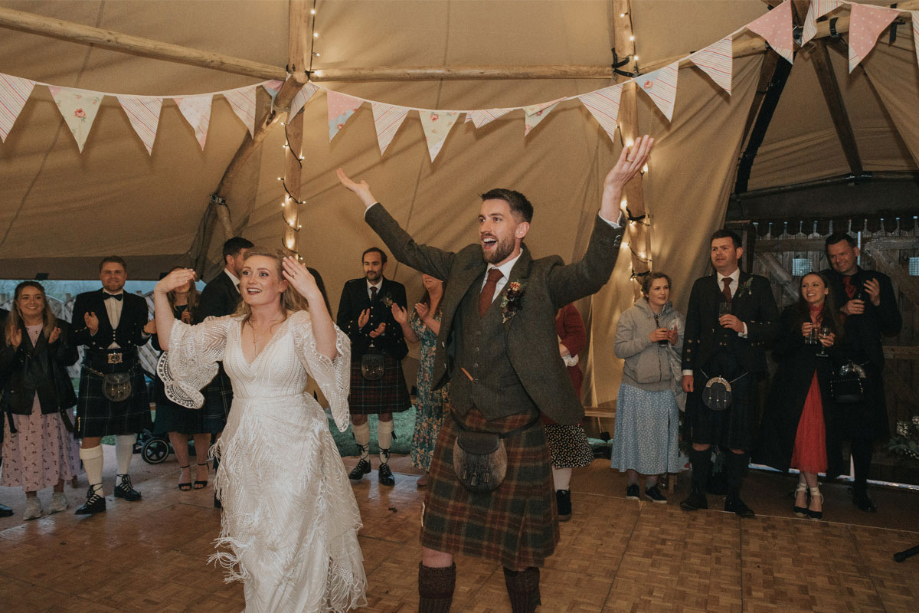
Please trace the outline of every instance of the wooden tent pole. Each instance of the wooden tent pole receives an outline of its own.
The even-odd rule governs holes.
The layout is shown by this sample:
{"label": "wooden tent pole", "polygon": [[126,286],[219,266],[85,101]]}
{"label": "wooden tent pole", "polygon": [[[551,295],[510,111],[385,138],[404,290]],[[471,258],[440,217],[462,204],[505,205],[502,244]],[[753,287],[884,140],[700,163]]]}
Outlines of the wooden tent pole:
{"label": "wooden tent pole", "polygon": [[[301,159],[303,124],[303,114],[299,113],[293,117],[289,116],[285,126],[286,141],[285,158],[285,172],[284,181],[287,192],[284,197],[283,216],[285,223],[283,244],[291,254],[298,254],[298,234],[300,227],[299,213],[301,192]],[[310,51],[307,45],[309,13],[305,0],[289,0],[289,65],[296,71],[303,71],[308,68]]]}
{"label": "wooden tent pole", "polygon": [[287,76],[284,68],[220,54],[202,51],[178,45],[153,40],[62,20],[7,8],[0,8],[0,26],[36,34],[48,36],[72,42],[95,45],[137,55],[245,75],[263,79],[283,80]]}

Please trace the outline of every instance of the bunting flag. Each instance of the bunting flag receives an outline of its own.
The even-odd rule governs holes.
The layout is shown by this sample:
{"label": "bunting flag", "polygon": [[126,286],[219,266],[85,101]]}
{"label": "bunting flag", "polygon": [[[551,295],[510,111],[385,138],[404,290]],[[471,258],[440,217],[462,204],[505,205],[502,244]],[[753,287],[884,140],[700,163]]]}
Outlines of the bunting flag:
{"label": "bunting flag", "polygon": [[283,81],[275,80],[270,81],[265,81],[262,85],[266,91],[271,97],[273,99],[276,97],[284,83]]}
{"label": "bunting flag", "polygon": [[432,163],[441,149],[444,142],[451,129],[458,119],[461,113],[458,111],[432,111],[420,110],[419,114],[427,143]]}
{"label": "bunting flag", "polygon": [[496,109],[475,110],[467,114],[467,122],[471,120],[473,122],[476,129],[480,128],[483,126],[508,113],[515,109],[509,108],[500,108]]}
{"label": "bunting flag", "polygon": [[689,56],[690,60],[705,73],[719,86],[730,95],[732,91],[732,67],[733,63],[732,36],[730,35],[717,42]]}
{"label": "bunting flag", "polygon": [[101,101],[104,97],[104,94],[82,90],[48,86],[53,98],[78,145],[80,152],[82,152],[84,145],[96,116],[99,110]]}
{"label": "bunting flag", "polygon": [[30,80],[12,76],[0,74],[0,140],[5,141],[34,87],[35,83]]}
{"label": "bunting flag", "polygon": [[525,129],[524,136],[527,136],[555,107],[559,103],[567,98],[561,98],[556,100],[529,106],[523,107],[525,115]]}
{"label": "bunting flag", "polygon": [[250,136],[254,135],[256,103],[256,85],[229,91],[222,93],[235,113],[248,129]]}
{"label": "bunting flag", "polygon": [[329,138],[330,142],[342,129],[347,121],[362,104],[364,100],[336,92],[332,90],[326,90],[327,95]]}
{"label": "bunting flag", "polygon": [[879,36],[899,15],[899,10],[856,4],[852,4],[850,15],[848,49],[849,69],[850,73],[873,48]]}
{"label": "bunting flag", "polygon": [[311,83],[306,83],[294,97],[291,103],[288,115],[291,119],[296,116],[305,105],[319,89],[318,87]]}
{"label": "bunting flag", "polygon": [[211,111],[213,94],[200,95],[174,99],[181,112],[193,129],[197,140],[202,150],[204,149],[208,130]]}
{"label": "bunting flag", "polygon": [[651,99],[669,121],[672,117],[677,87],[679,60],[661,69],[636,77],[636,83]]}
{"label": "bunting flag", "polygon": [[157,132],[158,122],[163,102],[162,98],[151,97],[117,96],[118,101],[129,118],[131,124],[147,149],[149,155],[152,155],[152,149]]}
{"label": "bunting flag", "polygon": [[839,0],[811,0],[803,28],[802,37],[802,46],[814,38],[817,32],[816,24],[816,20],[821,17],[841,6],[842,2]]}
{"label": "bunting flag", "polygon": [[912,31],[913,31],[914,45],[917,57],[917,63],[919,63],[919,11],[910,11]]}
{"label": "bunting flag", "polygon": [[746,27],[766,40],[775,51],[789,62],[793,63],[793,52],[794,48],[791,0],[786,0],[783,4],[750,23]]}
{"label": "bunting flag", "polygon": [[622,90],[622,84],[608,87],[579,97],[580,100],[600,124],[611,139],[615,140],[614,135],[617,125],[617,120]]}
{"label": "bunting flag", "polygon": [[396,106],[378,102],[372,102],[372,109],[377,137],[381,155],[383,155],[406,117],[409,110],[408,108]]}

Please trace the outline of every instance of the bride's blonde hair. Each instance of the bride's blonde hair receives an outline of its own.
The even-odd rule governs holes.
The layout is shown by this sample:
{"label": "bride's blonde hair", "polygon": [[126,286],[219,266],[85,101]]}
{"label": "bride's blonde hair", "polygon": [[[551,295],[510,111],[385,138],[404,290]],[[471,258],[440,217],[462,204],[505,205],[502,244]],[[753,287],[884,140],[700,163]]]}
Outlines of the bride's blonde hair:
{"label": "bride's blonde hair", "polygon": [[[281,292],[280,297],[281,308],[285,309],[285,313],[304,310],[308,310],[308,304],[305,298],[301,295],[288,283],[287,289]],[[252,257],[257,256],[267,257],[275,260],[276,264],[276,273],[281,281],[284,281],[282,260],[286,255],[280,250],[265,249],[256,247],[247,251],[244,258],[244,263]],[[244,317],[244,320],[248,320],[251,315],[251,307],[242,299],[237,309],[235,315]]]}

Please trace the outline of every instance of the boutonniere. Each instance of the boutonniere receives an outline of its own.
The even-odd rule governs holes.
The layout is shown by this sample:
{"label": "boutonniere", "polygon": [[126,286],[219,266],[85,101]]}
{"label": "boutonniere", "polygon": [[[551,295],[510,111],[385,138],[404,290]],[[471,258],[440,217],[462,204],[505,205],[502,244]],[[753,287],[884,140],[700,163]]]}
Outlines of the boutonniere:
{"label": "boutonniere", "polygon": [[380,299],[387,308],[391,308],[393,303],[393,301],[389,294],[387,293]]}
{"label": "boutonniere", "polygon": [[736,299],[742,297],[751,293],[751,286],[753,278],[751,277],[740,285],[734,297]]}
{"label": "boutonniere", "polygon": [[503,295],[501,304],[502,312],[502,323],[505,323],[511,319],[522,306],[522,300],[525,294],[525,285],[515,281],[509,283]]}

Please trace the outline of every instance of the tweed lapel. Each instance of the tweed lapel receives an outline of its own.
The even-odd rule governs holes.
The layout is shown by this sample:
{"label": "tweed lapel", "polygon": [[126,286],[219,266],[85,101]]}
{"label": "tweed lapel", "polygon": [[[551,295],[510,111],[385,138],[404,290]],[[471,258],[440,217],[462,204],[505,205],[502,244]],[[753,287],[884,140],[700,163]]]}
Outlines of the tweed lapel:
{"label": "tweed lapel", "polygon": [[[454,317],[463,299],[475,281],[483,275],[487,266],[480,253],[475,253],[466,258],[466,262],[456,267],[456,272],[450,276],[449,281],[446,285],[443,301],[442,332],[451,329]],[[448,328],[443,328],[445,323]]]}

